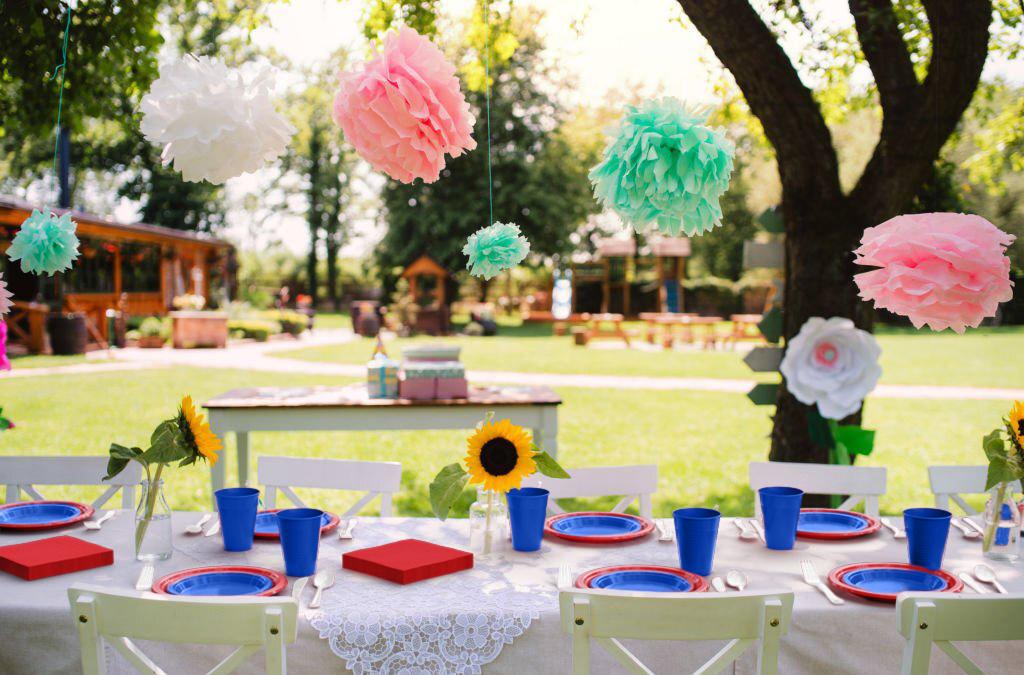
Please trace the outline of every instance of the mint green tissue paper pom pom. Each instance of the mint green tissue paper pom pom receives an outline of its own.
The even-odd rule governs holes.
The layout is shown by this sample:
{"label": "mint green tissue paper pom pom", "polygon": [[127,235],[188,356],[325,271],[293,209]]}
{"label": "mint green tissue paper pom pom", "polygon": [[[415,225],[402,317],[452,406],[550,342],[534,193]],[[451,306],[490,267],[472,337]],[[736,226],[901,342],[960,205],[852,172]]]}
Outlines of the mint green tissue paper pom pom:
{"label": "mint green tissue paper pom pom", "polygon": [[521,234],[519,225],[496,222],[481,229],[469,237],[462,251],[468,257],[467,268],[472,275],[490,279],[502,271],[512,268],[524,260],[530,249],[529,241]]}
{"label": "mint green tissue paper pom pom", "polygon": [[659,232],[671,236],[704,234],[720,224],[722,213],[719,200],[728,187],[733,167],[734,146],[719,129],[713,129],[705,125],[709,113],[689,108],[674,97],[649,100],[637,106],[627,106],[625,114],[611,136],[600,163],[589,174],[598,202],[615,212],[639,231],[653,224]]}
{"label": "mint green tissue paper pom pom", "polygon": [[7,254],[12,261],[20,260],[22,270],[27,273],[50,274],[72,268],[71,264],[78,256],[79,241],[75,233],[76,225],[67,213],[59,217],[52,213],[48,215],[34,209],[31,216],[24,221],[8,249]]}

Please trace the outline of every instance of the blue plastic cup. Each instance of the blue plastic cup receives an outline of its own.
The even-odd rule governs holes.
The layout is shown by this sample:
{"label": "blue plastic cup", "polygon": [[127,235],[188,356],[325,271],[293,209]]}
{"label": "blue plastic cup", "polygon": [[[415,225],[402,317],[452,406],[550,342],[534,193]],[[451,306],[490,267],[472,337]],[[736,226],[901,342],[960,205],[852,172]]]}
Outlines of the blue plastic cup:
{"label": "blue plastic cup", "polygon": [[804,492],[797,488],[778,486],[764,487],[758,490],[764,524],[765,538],[767,548],[775,550],[791,550],[794,546],[802,500]]}
{"label": "blue plastic cup", "polygon": [[718,510],[707,508],[693,507],[677,509],[673,513],[677,545],[681,569],[703,577],[709,575],[713,568],[714,557],[721,515]]}
{"label": "blue plastic cup", "polygon": [[524,552],[539,551],[544,530],[549,494],[547,489],[529,487],[509,490],[507,494],[507,499],[511,529],[511,537],[514,550]]}
{"label": "blue plastic cup", "polygon": [[910,508],[903,511],[908,548],[908,557],[910,564],[933,570],[940,570],[948,536],[951,520],[951,513],[946,510],[934,508]]}
{"label": "blue plastic cup", "polygon": [[277,511],[280,538],[287,576],[312,576],[316,569],[323,512],[320,510],[308,508],[294,508]]}
{"label": "blue plastic cup", "polygon": [[259,490],[255,488],[243,487],[218,489],[215,494],[220,520],[222,537],[225,550],[238,552],[252,549],[259,498]]}

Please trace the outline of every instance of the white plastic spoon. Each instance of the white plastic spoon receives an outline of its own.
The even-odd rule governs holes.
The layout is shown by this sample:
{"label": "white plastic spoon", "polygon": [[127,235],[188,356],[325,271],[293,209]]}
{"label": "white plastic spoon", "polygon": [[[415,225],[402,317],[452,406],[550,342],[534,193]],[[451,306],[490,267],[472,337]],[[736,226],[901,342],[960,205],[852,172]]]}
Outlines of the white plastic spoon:
{"label": "white plastic spoon", "polygon": [[726,583],[730,586],[737,589],[739,591],[743,591],[748,582],[747,576],[738,570],[728,570],[726,577]]}
{"label": "white plastic spoon", "polygon": [[212,514],[207,513],[199,521],[194,524],[190,525],[185,528],[185,532],[189,534],[202,534],[202,527],[212,518]]}
{"label": "white plastic spoon", "polygon": [[1005,594],[1009,591],[998,581],[995,571],[986,564],[980,563],[974,567],[973,572],[975,577],[982,582],[990,584],[1001,594]]}

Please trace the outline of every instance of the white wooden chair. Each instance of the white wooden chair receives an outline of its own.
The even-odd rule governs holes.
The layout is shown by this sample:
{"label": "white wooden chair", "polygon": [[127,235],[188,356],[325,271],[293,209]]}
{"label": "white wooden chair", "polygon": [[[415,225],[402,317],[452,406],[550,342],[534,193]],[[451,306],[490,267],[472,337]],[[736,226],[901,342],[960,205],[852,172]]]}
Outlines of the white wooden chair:
{"label": "white wooden chair", "polygon": [[22,492],[32,501],[41,501],[46,499],[35,487],[39,485],[100,485],[108,487],[91,505],[95,509],[99,509],[120,490],[122,494],[122,508],[133,510],[135,503],[135,488],[142,480],[142,468],[135,462],[130,462],[122,472],[107,482],[102,480],[106,474],[108,457],[25,456],[0,457],[0,482],[6,486],[6,503],[21,501]]}
{"label": "white wooden chair", "polygon": [[809,494],[839,494],[850,496],[837,508],[850,510],[856,507],[860,502],[864,502],[864,513],[874,517],[879,517],[879,497],[886,492],[887,470],[883,467],[870,467],[780,462],[751,462],[749,466],[750,487],[756,492],[754,500],[756,514],[760,519],[761,513],[760,501],[757,496],[757,490],[762,487],[777,486],[795,487]]}
{"label": "white wooden chair", "polygon": [[[218,675],[233,672],[263,647],[265,651],[265,667],[268,674],[284,674],[286,670],[285,644],[294,643],[297,633],[297,602],[291,598],[233,597],[206,597],[184,598],[164,597],[133,591],[114,591],[102,586],[76,585],[68,589],[72,617],[78,629],[84,675],[106,675],[104,639],[140,672],[155,675],[166,673],[140,650],[133,640],[143,640],[177,644],[213,644],[238,646],[209,673]],[[170,672],[184,672],[177,667]]]}
{"label": "white wooden chair", "polygon": [[781,636],[787,633],[791,618],[794,595],[792,591],[764,592],[744,592],[724,594],[671,594],[574,589],[560,587],[560,606],[563,628],[571,635],[573,671],[574,675],[584,675],[590,672],[591,638],[630,672],[648,675],[652,672],[633,654],[625,648],[618,639],[711,641],[728,640],[727,644],[696,672],[703,673],[720,673],[758,641],[758,674],[772,675],[778,672],[778,655]]}
{"label": "white wooden chair", "polygon": [[587,497],[623,496],[611,511],[618,513],[624,512],[634,501],[638,501],[640,515],[648,519],[652,518],[652,496],[658,489],[658,471],[656,465],[631,465],[629,466],[595,467],[566,469],[572,478],[566,479],[555,479],[539,474],[534,474],[523,481],[523,487],[541,487],[550,491],[548,510],[552,513],[562,513],[566,512],[556,503],[557,499]]}
{"label": "white wooden chair", "polygon": [[[934,496],[935,506],[942,509],[950,510],[950,501],[956,504],[968,515],[974,515],[979,512],[969,505],[961,495],[966,494],[986,494],[985,486],[987,477],[987,466],[979,466],[932,466],[928,467],[930,486]],[[1021,491],[1021,484],[1017,481],[1012,488],[1015,493]]]}
{"label": "white wooden chair", "polygon": [[261,456],[258,466],[258,479],[265,487],[263,498],[265,507],[269,509],[275,508],[277,490],[281,491],[295,506],[306,507],[292,489],[296,487],[362,491],[368,492],[341,516],[345,518],[355,515],[376,497],[380,495],[380,516],[388,517],[392,516],[392,495],[401,488],[401,463],[272,456]]}
{"label": "white wooden chair", "polygon": [[983,675],[983,671],[956,647],[952,642],[1024,641],[1024,593],[979,596],[944,593],[906,593],[898,598],[896,612],[899,631],[907,641],[904,652],[901,672],[905,675],[926,675],[929,671],[931,648],[933,644],[941,650],[965,672],[974,675]]}

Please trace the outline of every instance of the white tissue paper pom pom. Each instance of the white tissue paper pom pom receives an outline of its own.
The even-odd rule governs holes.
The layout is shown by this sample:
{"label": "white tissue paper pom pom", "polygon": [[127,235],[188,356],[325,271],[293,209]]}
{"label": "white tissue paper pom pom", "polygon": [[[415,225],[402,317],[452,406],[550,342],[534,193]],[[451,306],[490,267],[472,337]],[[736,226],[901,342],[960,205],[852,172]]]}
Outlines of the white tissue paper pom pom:
{"label": "white tissue paper pom pom", "polygon": [[195,182],[203,180],[218,184],[244,173],[255,171],[284,152],[295,129],[276,109],[270,95],[273,77],[265,68],[251,78],[245,78],[239,70],[231,69],[213,58],[189,56],[162,66],[158,78],[141,102],[142,119],[141,131],[149,141],[163,146],[162,160],[182,173],[183,180]]}

